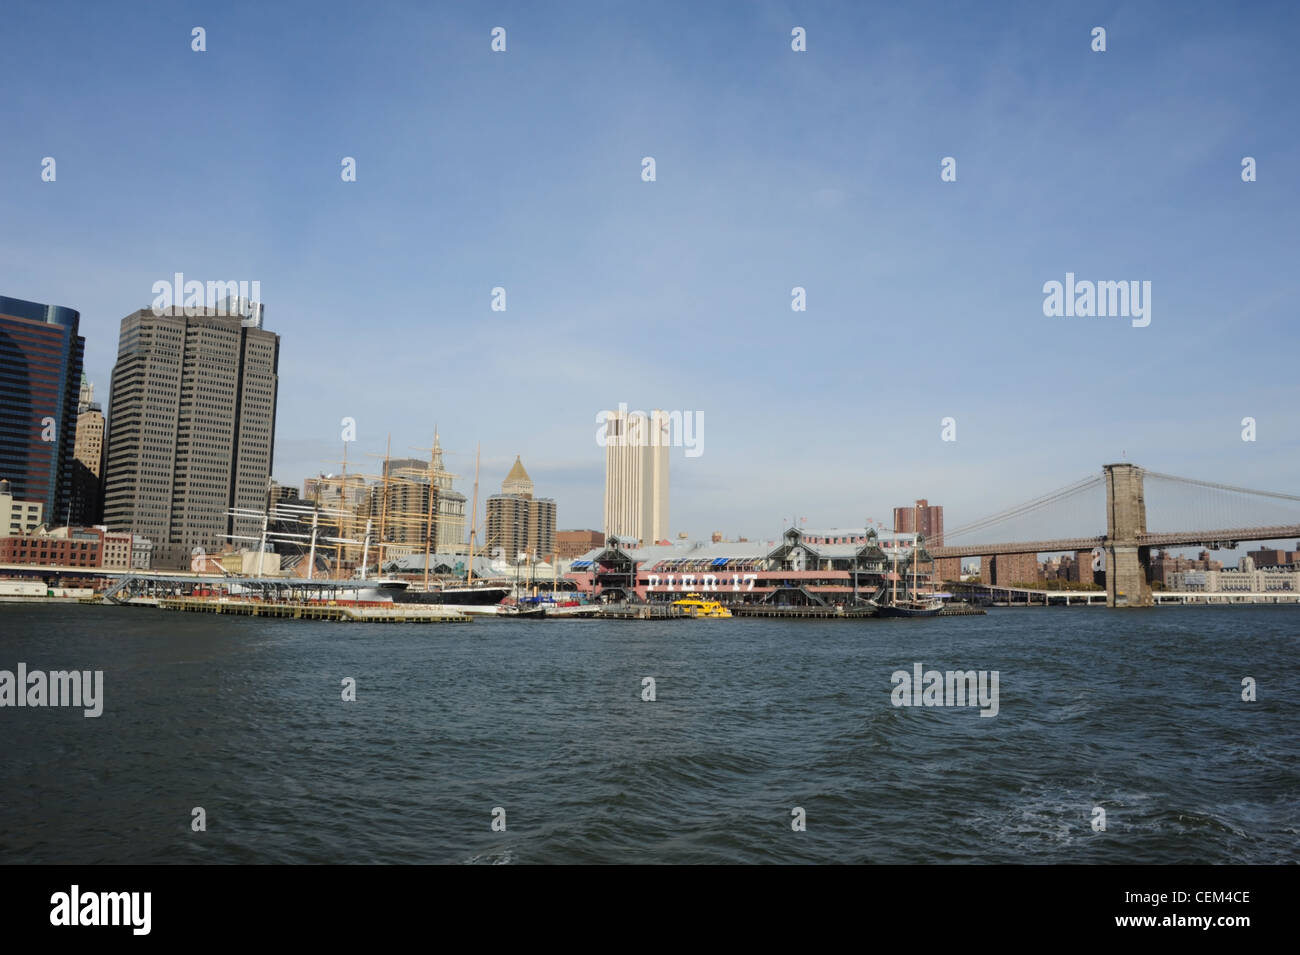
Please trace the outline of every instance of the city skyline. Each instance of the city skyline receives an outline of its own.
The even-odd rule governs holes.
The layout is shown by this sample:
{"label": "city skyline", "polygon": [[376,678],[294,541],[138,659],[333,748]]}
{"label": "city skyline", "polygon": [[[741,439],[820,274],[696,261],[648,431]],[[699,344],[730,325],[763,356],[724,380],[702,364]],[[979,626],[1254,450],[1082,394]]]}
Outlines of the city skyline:
{"label": "city skyline", "polygon": [[[465,476],[481,442],[483,482],[496,484],[519,454],[556,500],[563,527],[600,527],[604,456],[592,437],[596,412],[623,403],[707,413],[707,454],[671,449],[673,535],[774,535],[791,506],[825,527],[923,495],[943,503],[954,526],[1118,460],[1230,482],[1247,470],[1265,488],[1300,484],[1300,425],[1291,414],[1291,366],[1296,133],[1284,116],[1297,69],[1278,23],[1297,17],[1285,4],[1176,17],[1160,10],[1037,9],[1031,4],[931,18],[910,10],[860,11],[847,4],[745,17],[681,6],[635,28],[581,3],[559,11],[387,11],[386,25],[337,35],[288,11],[237,7],[194,15],[208,31],[205,52],[191,50],[188,20],[82,11],[86,30],[69,35],[47,13],[15,13],[30,52],[66,60],[58,74],[13,76],[13,142],[0,161],[10,216],[28,227],[0,238],[0,286],[9,294],[79,310],[89,379],[107,384],[118,324],[179,271],[200,281],[259,281],[271,324],[286,340],[273,478],[289,484],[338,467],[340,420],[357,421],[356,454],[427,445],[435,421],[451,436],[448,469]],[[1044,316],[1043,284],[1065,278],[1151,281],[1150,323]],[[239,130],[201,149],[151,150],[161,116],[190,116],[205,128]],[[158,230],[155,209],[182,217],[232,209],[244,217],[236,244],[220,230]],[[865,380],[897,403],[867,428],[848,415]],[[126,42],[158,50],[147,77],[113,71]],[[506,53],[492,54],[489,32],[500,21],[510,33]],[[1089,49],[1096,19],[1110,29],[1105,53]],[[791,26],[807,28],[807,52],[790,50]],[[1242,181],[1242,157],[1258,160],[1258,181]],[[806,289],[807,312],[791,312],[792,288]],[[943,158],[956,157],[957,181],[940,179]],[[656,181],[641,180],[643,157],[656,158]],[[340,179],[343,158],[356,159],[356,182]],[[58,162],[55,182],[40,179],[45,156]],[[1245,417],[1258,422],[1256,441],[1241,441]],[[447,147],[444,129],[476,130]],[[793,371],[808,387],[781,388]],[[524,424],[521,406],[544,410]],[[491,309],[498,286],[508,308]]]}
{"label": "city skyline", "polygon": [[[667,466],[663,464],[669,447],[681,447],[681,412],[666,413],[661,411],[649,412],[629,412],[621,408],[618,412],[603,411],[596,416],[601,423],[601,433],[606,445],[607,473],[606,495],[608,508],[608,469],[612,455],[617,456],[619,444],[610,438],[611,430],[618,430],[621,422],[636,422],[659,421],[658,429],[663,436],[656,442],[643,442],[631,433],[625,442],[634,455],[644,449],[639,447],[641,443],[654,444],[655,473],[663,472],[666,478]],[[433,453],[434,469],[439,487],[443,489],[439,497],[437,525],[439,542],[437,550],[463,551],[468,545],[468,528],[470,515],[464,515],[465,496],[452,488],[452,474],[447,472],[442,464],[443,450],[435,425],[433,448],[424,448]],[[386,453],[368,452],[368,456],[383,460],[381,474],[357,473],[355,469],[348,472],[348,482],[357,481],[357,489],[370,497],[369,507],[360,508],[357,514],[362,518],[368,511],[370,517],[380,517],[381,509],[374,497],[378,483],[383,482],[383,474],[398,474],[407,478],[416,473],[425,474],[430,465],[419,459],[410,459],[393,455],[390,437],[386,443]],[[247,326],[253,330],[245,334],[265,334],[261,326],[265,316],[264,308],[259,304],[244,300],[231,300],[228,308],[198,308],[190,309],[194,315],[187,314],[180,320],[184,326],[190,324],[191,317],[200,320],[197,325],[211,325],[213,329],[223,322],[236,326]],[[899,530],[910,530],[914,507],[922,508],[922,532],[933,542],[939,542],[943,534],[943,505],[929,505],[927,499],[916,499],[913,505],[893,508],[893,524]],[[78,455],[81,455],[82,427],[86,417],[82,412],[99,409],[98,403],[94,403],[94,384],[82,374],[79,387],[78,415],[75,419]],[[303,499],[316,499],[308,488],[326,476],[322,472],[315,476],[302,478],[302,482],[291,485],[284,485],[272,476],[266,476],[265,481],[271,500],[276,494],[276,489],[303,487]],[[168,309],[160,315],[144,309],[122,319],[123,331],[129,325],[143,320],[156,321],[159,317],[174,321],[182,314],[182,308]],[[1262,541],[1252,538],[1245,538],[1242,543],[1234,547],[1224,546],[1220,555],[1237,559],[1245,554],[1247,543],[1272,541],[1280,538],[1266,538]],[[655,536],[656,541],[687,543],[691,541],[702,542],[702,535],[692,535],[684,533],[670,534],[666,532]],[[517,454],[515,464],[503,482],[503,491],[521,476],[525,485],[531,485],[520,463]],[[490,505],[491,499],[498,498],[503,495],[490,495],[485,499],[481,525],[486,536],[493,521]],[[807,525],[807,517],[793,517],[793,511],[790,517],[781,517],[781,529]],[[945,573],[955,573],[962,563],[955,557],[943,557],[939,562]],[[410,530],[390,538],[396,551],[409,544],[408,537],[416,531]],[[1199,550],[1200,544],[1196,546],[1174,546],[1173,551],[1188,558]],[[758,539],[767,539],[768,543],[774,542],[777,535],[773,534],[768,537],[764,528],[757,534],[749,530],[749,536]],[[555,532],[555,503],[549,500],[551,534]],[[424,515],[428,498],[426,494],[416,509],[418,515]],[[861,530],[866,531],[873,524],[883,529],[886,525],[867,519]],[[1051,550],[1040,550],[1040,555],[1070,554],[1070,551]],[[273,356],[271,368],[278,363],[278,335],[271,334],[270,338],[276,340],[276,356]],[[685,432],[688,437],[688,447],[698,447],[698,443],[691,444],[689,417]],[[344,435],[355,426],[355,422],[344,420]],[[33,303],[24,303],[35,308],[46,309],[53,308]],[[711,536],[718,540],[723,531],[714,530]],[[212,325],[213,314],[224,317],[217,321],[217,325]],[[162,560],[169,559],[165,547],[160,554]],[[273,373],[272,380],[272,402],[276,393]],[[212,547],[224,547],[225,543],[213,541]],[[667,495],[667,481],[659,494]],[[81,467],[81,461],[74,460],[69,463]],[[466,531],[457,537],[451,538],[458,530]],[[236,308],[241,308],[248,313],[239,315]],[[737,537],[743,542],[747,535],[742,533]],[[124,526],[120,520],[107,523]],[[274,408],[268,420],[274,422]],[[422,524],[424,517],[420,517],[414,524]],[[69,310],[55,308],[55,312],[65,312]],[[110,476],[106,471],[104,475],[105,483]],[[643,464],[649,463],[651,457],[647,456]],[[931,526],[931,521],[937,521],[937,526]],[[252,525],[248,524],[246,530],[252,530]],[[103,426],[103,417],[100,417],[100,426]],[[1017,559],[1015,568],[1022,563]],[[522,487],[515,487],[514,491],[520,491]],[[538,550],[535,545],[528,550]],[[13,299],[9,299],[10,303],[18,303]],[[138,337],[138,333],[133,333],[133,338]],[[1086,521],[1093,520],[1090,514]],[[1163,473],[1156,476],[1166,478]],[[121,470],[117,477],[123,477]],[[238,522],[239,518],[234,518],[234,522]],[[193,346],[198,349],[198,342]],[[624,457],[629,452],[623,451]],[[191,515],[187,520],[193,520]]]}
{"label": "city skyline", "polygon": [[1247,940],[1274,922],[1273,867],[1299,862],[1300,742],[1292,699],[1300,605],[1300,417],[1296,413],[1300,229],[1300,3],[770,0],[473,4],[416,0],[108,4],[66,0],[5,10],[12,62],[0,100],[0,564],[0,715],[9,730],[0,781],[0,859],[39,877],[8,897],[20,934],[78,927],[88,938],[337,933],[339,923],[428,924],[404,883],[424,865],[862,865],[926,879],[882,896],[893,920],[955,901],[943,921],[1028,938],[1065,923],[1106,936],[1160,926]]}

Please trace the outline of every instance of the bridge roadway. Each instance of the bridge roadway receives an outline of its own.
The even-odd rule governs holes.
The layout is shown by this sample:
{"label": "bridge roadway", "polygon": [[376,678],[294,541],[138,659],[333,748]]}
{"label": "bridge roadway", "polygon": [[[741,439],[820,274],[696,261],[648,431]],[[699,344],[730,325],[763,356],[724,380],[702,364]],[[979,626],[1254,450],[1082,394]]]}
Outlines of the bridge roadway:
{"label": "bridge roadway", "polygon": [[[1090,604],[1095,600],[1106,601],[1106,591],[1055,590],[967,583],[949,582],[945,586],[957,596],[968,598],[972,596],[984,596],[995,600],[1021,598],[1026,606],[1044,606],[1051,602],[1060,604],[1063,597],[1065,605],[1078,604]],[[1288,591],[1169,591],[1162,590],[1152,592],[1155,604],[1178,603],[1300,603],[1300,592]]]}
{"label": "bridge roadway", "polygon": [[[1210,546],[1250,541],[1261,541],[1300,538],[1300,524],[1174,532],[1148,533],[1138,535],[1136,542],[1139,547]],[[926,552],[935,558],[988,556],[1002,554],[1090,551],[1094,548],[1106,546],[1106,535],[1093,537],[1083,537],[976,545],[925,547]]]}

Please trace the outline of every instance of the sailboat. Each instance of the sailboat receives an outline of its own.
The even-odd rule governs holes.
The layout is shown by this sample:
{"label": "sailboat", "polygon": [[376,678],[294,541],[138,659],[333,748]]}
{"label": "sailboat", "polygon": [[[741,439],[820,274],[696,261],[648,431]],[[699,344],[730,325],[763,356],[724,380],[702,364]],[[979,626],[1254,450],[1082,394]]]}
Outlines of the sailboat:
{"label": "sailboat", "polygon": [[545,599],[546,614],[547,618],[589,618],[599,616],[602,608],[573,593],[561,597],[557,596],[558,574],[558,560],[553,557],[552,570],[552,586],[549,599],[539,597],[533,598],[540,602]]}
{"label": "sailboat", "polygon": [[930,617],[937,616],[943,608],[943,601],[936,598],[922,598],[917,592],[917,558],[921,543],[919,532],[919,512],[915,508],[913,525],[914,541],[910,560],[912,565],[912,587],[909,595],[900,601],[898,594],[898,529],[895,521],[893,548],[894,566],[892,575],[892,589],[890,602],[879,606],[879,617]]}
{"label": "sailboat", "polygon": [[905,599],[897,603],[880,606],[878,616],[883,617],[931,617],[939,615],[943,607],[943,601],[938,599],[927,600],[917,599]]}

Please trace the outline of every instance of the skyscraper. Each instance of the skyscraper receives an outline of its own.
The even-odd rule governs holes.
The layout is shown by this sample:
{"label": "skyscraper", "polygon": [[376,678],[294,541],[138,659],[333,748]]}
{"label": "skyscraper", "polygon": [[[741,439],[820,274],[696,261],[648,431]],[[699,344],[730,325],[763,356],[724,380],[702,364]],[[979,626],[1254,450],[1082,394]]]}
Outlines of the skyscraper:
{"label": "skyscraper", "polygon": [[454,490],[453,483],[456,475],[446,472],[439,434],[436,429],[430,460],[414,458],[389,458],[382,468],[388,482],[367,487],[365,501],[361,509],[377,532],[383,522],[385,542],[394,546],[385,547],[385,556],[403,556],[408,553],[424,552],[428,535],[429,494],[433,495],[432,552],[444,554],[466,553],[465,522],[466,500],[464,495]]}
{"label": "skyscraper", "polygon": [[376,543],[381,544],[384,559],[425,551],[430,534],[436,526],[437,502],[437,485],[430,479],[429,464],[418,459],[391,459],[384,464],[384,479],[368,487],[365,515],[371,521]]}
{"label": "skyscraper", "polygon": [[[363,538],[372,491],[363,474],[353,473],[320,476],[304,479],[301,500],[312,503],[330,513],[326,522],[339,538],[358,541]],[[360,563],[363,546],[359,543],[338,544],[334,548],[337,559]]]}
{"label": "skyscraper", "polygon": [[668,418],[662,411],[652,411],[649,416],[621,410],[604,412],[606,463],[604,506],[604,533],[606,537],[634,537],[644,545],[668,538],[669,469],[668,446]]}
{"label": "skyscraper", "polygon": [[668,538],[668,418],[661,410],[645,414],[620,410],[604,412],[604,537],[635,538],[644,545]]}
{"label": "skyscraper", "polygon": [[112,530],[130,530],[154,540],[154,566],[187,566],[193,549],[220,550],[230,535],[253,539],[260,533],[260,520],[228,517],[230,508],[265,509],[272,463],[278,376],[279,336],[262,328],[262,307],[254,304],[239,314],[217,310],[187,316],[183,308],[138,311],[122,319],[118,358],[112,373],[105,477],[104,520]]}
{"label": "skyscraper", "polygon": [[487,528],[484,544],[486,552],[512,561],[524,554],[536,559],[543,559],[555,553],[556,509],[554,499],[534,498],[534,485],[518,457],[502,484],[502,493],[488,497],[486,508]]}
{"label": "skyscraper", "polygon": [[71,503],[78,395],[82,374],[84,339],[78,335],[79,311],[0,296],[0,479],[8,480],[14,500],[41,503],[46,523],[53,525],[67,521]]}
{"label": "skyscraper", "polygon": [[894,528],[900,533],[920,533],[927,544],[938,546],[943,543],[943,506],[929,506],[927,499],[919,499],[914,506],[894,507]]}
{"label": "skyscraper", "polygon": [[438,433],[435,427],[432,469],[437,490],[437,505],[438,511],[435,532],[435,549],[440,553],[466,553],[468,544],[466,534],[466,497],[453,488],[454,475],[446,470],[443,463],[443,451]]}
{"label": "skyscraper", "polygon": [[105,419],[99,404],[94,401],[94,386],[82,377],[77,417],[74,453],[72,493],[69,524],[83,526],[99,524],[102,513],[103,450],[105,431]]}

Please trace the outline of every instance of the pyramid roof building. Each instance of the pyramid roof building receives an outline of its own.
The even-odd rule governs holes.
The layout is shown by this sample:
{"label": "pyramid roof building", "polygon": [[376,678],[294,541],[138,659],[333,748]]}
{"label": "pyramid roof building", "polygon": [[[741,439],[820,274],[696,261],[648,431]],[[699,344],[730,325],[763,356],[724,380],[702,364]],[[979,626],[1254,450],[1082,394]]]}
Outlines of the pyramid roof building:
{"label": "pyramid roof building", "polygon": [[502,484],[502,493],[511,494],[532,497],[534,486],[518,455],[515,462]]}

